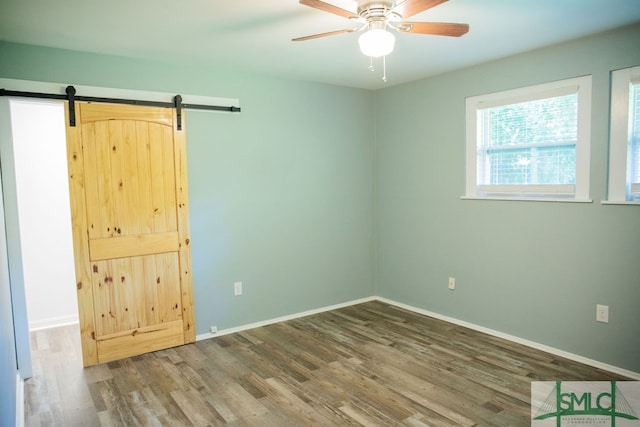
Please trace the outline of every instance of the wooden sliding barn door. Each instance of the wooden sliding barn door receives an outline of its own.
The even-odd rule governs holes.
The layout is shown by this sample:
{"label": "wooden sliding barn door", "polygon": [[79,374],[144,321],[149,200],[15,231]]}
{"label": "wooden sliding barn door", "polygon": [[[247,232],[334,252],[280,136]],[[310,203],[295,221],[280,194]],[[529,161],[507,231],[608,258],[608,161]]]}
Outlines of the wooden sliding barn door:
{"label": "wooden sliding barn door", "polygon": [[73,236],[83,359],[84,367],[195,341],[195,335],[189,240],[185,131],[176,129],[175,110],[169,108],[93,103],[76,103],[76,127],[71,127],[67,116],[67,144]]}

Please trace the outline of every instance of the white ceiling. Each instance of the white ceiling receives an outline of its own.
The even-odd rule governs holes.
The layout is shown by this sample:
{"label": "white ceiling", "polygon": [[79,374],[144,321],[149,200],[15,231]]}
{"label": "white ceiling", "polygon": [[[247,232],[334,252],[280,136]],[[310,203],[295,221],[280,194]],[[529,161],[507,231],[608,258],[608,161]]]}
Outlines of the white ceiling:
{"label": "white ceiling", "polygon": [[[347,19],[298,4],[297,0],[47,0],[0,0],[0,40],[83,51],[159,60],[182,61],[189,65],[195,64],[361,88],[375,89],[405,82],[630,24],[640,21],[640,0],[452,0],[412,17],[411,21],[457,22],[470,24],[469,33],[460,38],[454,38],[401,33],[396,35],[396,49],[387,59],[388,84],[382,81],[380,66],[373,72],[368,71],[369,59],[359,52],[357,41],[359,32],[293,43],[290,38],[358,26]],[[325,0],[335,5],[355,12],[356,0]]]}

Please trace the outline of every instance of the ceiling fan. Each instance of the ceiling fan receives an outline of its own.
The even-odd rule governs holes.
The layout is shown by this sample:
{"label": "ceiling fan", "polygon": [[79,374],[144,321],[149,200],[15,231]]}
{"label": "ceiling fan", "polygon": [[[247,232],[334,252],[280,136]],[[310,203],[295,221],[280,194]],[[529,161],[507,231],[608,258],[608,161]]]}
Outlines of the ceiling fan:
{"label": "ceiling fan", "polygon": [[[346,18],[361,24],[360,28],[350,28],[305,36],[292,39],[294,42],[307,40],[329,36],[366,30],[359,38],[360,51],[371,58],[384,57],[392,52],[395,44],[395,36],[386,29],[388,28],[405,33],[459,37],[467,33],[469,29],[469,24],[434,22],[409,22],[404,20],[443,3],[449,0],[407,0],[403,1],[387,0],[357,0],[357,14],[320,0],[298,0],[301,4]],[[386,82],[386,72],[382,79]],[[372,62],[369,69],[373,70]]]}

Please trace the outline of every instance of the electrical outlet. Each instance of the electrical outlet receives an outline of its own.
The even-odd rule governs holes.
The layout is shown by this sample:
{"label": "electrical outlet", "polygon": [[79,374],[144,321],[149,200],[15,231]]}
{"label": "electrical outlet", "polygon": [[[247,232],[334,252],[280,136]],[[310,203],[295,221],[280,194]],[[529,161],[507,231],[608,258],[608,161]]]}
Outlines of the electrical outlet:
{"label": "electrical outlet", "polygon": [[212,334],[216,334],[218,330],[217,326],[211,326],[210,329],[210,333]]}
{"label": "electrical outlet", "polygon": [[598,304],[596,307],[596,320],[599,322],[608,323],[609,319],[609,306],[603,305]]}
{"label": "electrical outlet", "polygon": [[449,277],[448,282],[448,289],[453,290],[455,289],[455,278],[453,277]]}
{"label": "electrical outlet", "polygon": [[235,282],[234,285],[234,296],[239,296],[243,294],[243,286],[242,282]]}

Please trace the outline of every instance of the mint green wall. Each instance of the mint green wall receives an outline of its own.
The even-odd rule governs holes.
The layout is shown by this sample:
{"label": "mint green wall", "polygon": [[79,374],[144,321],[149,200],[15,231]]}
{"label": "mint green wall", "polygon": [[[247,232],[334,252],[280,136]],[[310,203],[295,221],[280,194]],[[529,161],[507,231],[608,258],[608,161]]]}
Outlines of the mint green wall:
{"label": "mint green wall", "polygon": [[[274,81],[263,85],[247,82],[251,87],[241,96],[242,114],[236,115],[189,112],[188,130],[192,244],[198,332],[212,325],[226,328],[373,295],[373,168],[372,93],[343,88],[310,84]],[[243,281],[244,296],[234,298],[232,283]]]}
{"label": "mint green wall", "polygon": [[[187,132],[193,276],[197,333],[207,333],[211,325],[228,328],[365,297],[373,295],[373,184],[373,95],[370,91],[205,69],[189,64],[163,63],[4,43],[0,43],[0,77],[187,94],[239,98],[243,111],[239,114],[187,111]],[[244,296],[233,297],[234,281],[244,282]]]}
{"label": "mint green wall", "polygon": [[[615,32],[559,45],[375,92],[377,153],[378,295],[624,368],[640,373],[640,207],[601,205],[606,195],[607,175],[610,71],[640,64],[640,24]],[[592,204],[461,200],[465,187],[465,97],[588,74],[593,74],[591,189]],[[595,305],[610,305],[610,323],[595,322]],[[457,278],[457,289],[452,292],[447,289],[448,276]]]}

